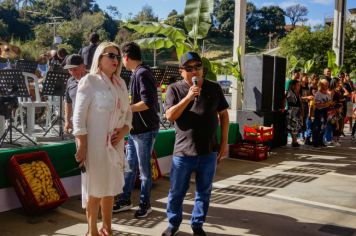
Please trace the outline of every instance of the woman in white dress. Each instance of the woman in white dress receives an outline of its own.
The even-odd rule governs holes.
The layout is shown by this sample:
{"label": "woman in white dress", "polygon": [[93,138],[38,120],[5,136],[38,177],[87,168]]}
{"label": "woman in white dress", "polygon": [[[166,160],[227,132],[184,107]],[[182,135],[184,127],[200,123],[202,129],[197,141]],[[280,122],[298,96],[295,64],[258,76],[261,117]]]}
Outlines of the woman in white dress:
{"label": "woman in white dress", "polygon": [[[86,210],[88,225],[88,231],[87,235],[111,235],[112,208],[115,195],[121,193],[124,183],[124,136],[128,133],[131,126],[132,115],[129,103],[129,97],[125,83],[120,77],[121,69],[122,65],[120,49],[115,43],[103,42],[97,48],[94,55],[90,73],[84,77],[79,82],[73,119],[74,133],[77,144],[76,160],[86,167],[86,172],[82,174],[82,205]],[[102,227],[99,231],[97,225],[97,220],[100,207],[101,205]]]}

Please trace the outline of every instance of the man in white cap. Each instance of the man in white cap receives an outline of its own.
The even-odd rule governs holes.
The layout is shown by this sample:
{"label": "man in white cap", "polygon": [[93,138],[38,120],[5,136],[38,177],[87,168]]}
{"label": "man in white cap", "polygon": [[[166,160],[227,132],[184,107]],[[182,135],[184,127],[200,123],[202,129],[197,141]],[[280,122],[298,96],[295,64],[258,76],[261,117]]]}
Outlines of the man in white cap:
{"label": "man in white cap", "polygon": [[68,56],[66,60],[66,64],[64,67],[65,70],[66,68],[71,76],[68,80],[65,95],[65,119],[64,132],[69,133],[70,133],[73,128],[72,121],[71,121],[74,108],[77,90],[78,83],[81,78],[86,74],[85,66],[83,62],[83,60],[80,55],[76,54],[71,54],[73,55]]}

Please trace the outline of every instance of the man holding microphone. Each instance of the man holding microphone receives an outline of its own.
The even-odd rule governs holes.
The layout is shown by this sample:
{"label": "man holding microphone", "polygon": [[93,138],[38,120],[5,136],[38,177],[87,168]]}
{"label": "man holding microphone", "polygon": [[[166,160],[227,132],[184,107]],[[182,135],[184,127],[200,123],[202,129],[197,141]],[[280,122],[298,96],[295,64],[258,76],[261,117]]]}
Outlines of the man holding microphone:
{"label": "man holding microphone", "polygon": [[[170,178],[170,188],[168,197],[167,214],[169,225],[162,235],[167,236],[176,234],[182,221],[182,206],[184,198],[189,187],[190,178],[192,173],[195,172],[196,178],[196,190],[195,201],[191,221],[191,225],[194,235],[206,235],[202,227],[206,217],[209,205],[213,179],[215,172],[217,162],[220,161],[227,151],[228,133],[229,119],[227,110],[228,104],[223,94],[221,87],[216,83],[204,79],[203,65],[200,56],[194,52],[186,52],[180,59],[180,73],[183,79],[169,86],[167,91],[165,104],[166,108],[166,116],[169,121],[174,122],[175,126],[176,134]],[[218,145],[216,131],[220,120],[221,129],[221,141]]]}

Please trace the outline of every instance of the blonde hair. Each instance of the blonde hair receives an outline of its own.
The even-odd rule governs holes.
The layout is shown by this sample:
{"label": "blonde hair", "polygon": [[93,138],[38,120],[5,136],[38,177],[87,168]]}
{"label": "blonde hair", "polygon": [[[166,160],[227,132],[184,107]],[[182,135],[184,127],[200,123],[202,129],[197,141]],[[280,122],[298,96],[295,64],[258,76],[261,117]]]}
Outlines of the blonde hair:
{"label": "blonde hair", "polygon": [[320,90],[322,84],[323,85],[324,85],[328,87],[329,85],[329,83],[327,79],[321,79],[318,83],[318,87]]}
{"label": "blonde hair", "polygon": [[[102,57],[102,54],[106,52],[104,51],[108,48],[113,47],[117,49],[119,54],[120,55],[121,55],[121,51],[118,45],[114,43],[110,42],[104,42],[100,43],[95,51],[92,62],[92,65],[90,69],[90,74],[98,74],[100,71],[100,61]],[[114,73],[117,78],[120,78],[120,75],[122,67],[122,59],[121,61],[120,59],[119,64],[115,72]]]}

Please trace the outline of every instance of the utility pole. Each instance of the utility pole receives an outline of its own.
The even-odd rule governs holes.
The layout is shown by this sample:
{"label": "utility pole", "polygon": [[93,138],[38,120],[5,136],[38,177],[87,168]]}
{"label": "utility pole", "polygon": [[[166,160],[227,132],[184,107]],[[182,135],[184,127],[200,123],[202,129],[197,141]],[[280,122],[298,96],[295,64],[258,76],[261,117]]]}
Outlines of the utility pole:
{"label": "utility pole", "polygon": [[334,28],[333,33],[333,51],[335,52],[336,58],[336,63],[339,67],[343,65],[344,51],[344,39],[345,31],[346,11],[346,4],[347,0],[335,0],[334,18],[334,22],[333,24]]}
{"label": "utility pole", "polygon": [[60,24],[61,24],[61,19],[62,21],[63,17],[55,16],[50,17],[49,18],[52,22],[47,24],[52,25],[53,25],[54,29],[54,36],[53,34],[54,45],[56,42],[56,26]]}
{"label": "utility pole", "polygon": [[[245,46],[246,24],[246,0],[235,0],[234,25],[234,31],[233,54],[233,61],[238,61],[238,56],[237,49],[240,48],[241,50],[241,58],[240,65],[242,77],[244,74],[244,68]],[[233,81],[233,87],[237,88],[232,91],[231,107],[232,110],[242,110],[242,83],[236,80]]]}
{"label": "utility pole", "polygon": [[269,38],[269,49],[270,51],[272,47],[271,46],[272,42],[271,41],[272,36],[273,38],[273,33],[269,32],[268,36]]}

